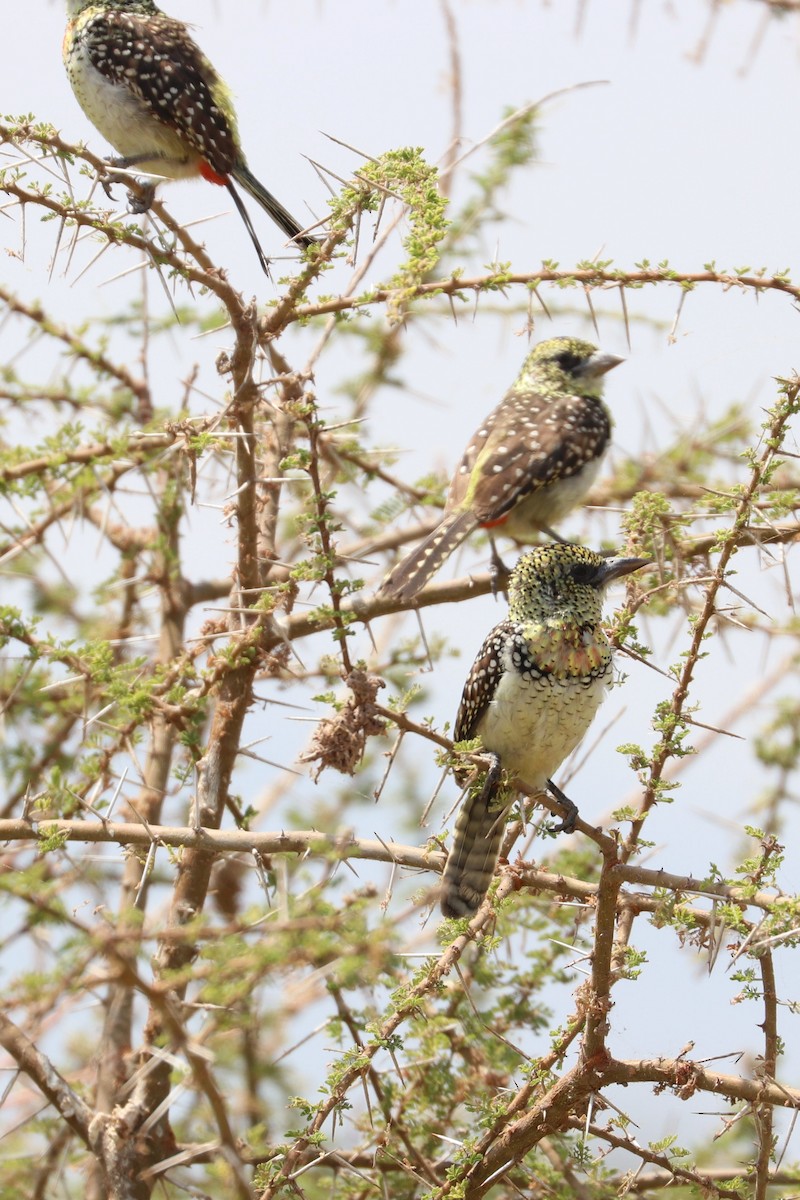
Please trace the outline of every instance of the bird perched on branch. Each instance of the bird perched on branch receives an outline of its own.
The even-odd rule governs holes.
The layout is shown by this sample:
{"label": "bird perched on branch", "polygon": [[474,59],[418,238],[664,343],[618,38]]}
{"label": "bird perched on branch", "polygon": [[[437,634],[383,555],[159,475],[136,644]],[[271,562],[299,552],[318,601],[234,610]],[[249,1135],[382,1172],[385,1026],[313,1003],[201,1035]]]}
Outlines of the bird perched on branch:
{"label": "bird perched on branch", "polygon": [[[565,809],[564,819],[553,831],[573,832],[578,808],[553,784],[551,776],[585,736],[613,675],[611,649],[601,626],[603,594],[609,583],[646,565],[650,560],[638,558],[606,558],[584,547],[561,543],[534,548],[519,560],[509,579],[509,614],[485,639],[465,685],[452,736],[457,743],[480,737],[482,750],[492,761],[482,789],[469,792],[459,812],[441,886],[440,903],[445,917],[472,915],[480,905],[491,882],[511,801],[498,795],[502,772],[533,790],[549,790]],[[455,777],[463,787],[469,771],[459,770]]]}
{"label": "bird perched on branch", "polygon": [[[302,227],[250,171],[241,146],[230,91],[190,35],[185,24],[164,14],[151,0],[66,0],[68,19],[63,46],[64,62],[73,91],[86,116],[120,155],[111,165],[174,179],[200,177],[227,188],[243,220],[265,271],[269,264],[234,181],[240,184],[264,209],[289,238],[306,247],[315,240],[303,234]],[[152,199],[154,184],[147,199],[133,203],[136,211],[145,211]]]}
{"label": "bird perched on branch", "polygon": [[527,543],[540,531],[559,541],[551,528],[582,500],[597,475],[611,436],[611,416],[601,398],[605,374],[623,360],[600,352],[593,345],[573,337],[556,337],[537,344],[530,352],[515,383],[471,439],[451,483],[441,523],[391,571],[380,587],[383,594],[406,602],[418,592],[457,547],[477,527],[499,532]]}

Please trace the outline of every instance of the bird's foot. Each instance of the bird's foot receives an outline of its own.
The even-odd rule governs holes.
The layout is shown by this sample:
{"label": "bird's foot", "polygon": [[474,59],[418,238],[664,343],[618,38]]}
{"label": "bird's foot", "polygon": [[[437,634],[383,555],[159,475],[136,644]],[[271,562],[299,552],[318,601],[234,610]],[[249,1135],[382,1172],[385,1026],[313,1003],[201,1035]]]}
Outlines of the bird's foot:
{"label": "bird's foot", "polygon": [[491,549],[490,566],[491,593],[496,600],[499,592],[507,597],[507,587],[510,571],[498,553],[494,540],[490,540]]}
{"label": "bird's foot", "polygon": [[564,816],[561,822],[547,827],[549,833],[573,833],[580,812],[574,802],[566,796],[563,792],[552,780],[547,779],[547,789],[564,810]]}
{"label": "bird's foot", "polygon": [[482,754],[490,760],[490,765],[485,776],[479,800],[485,804],[488,809],[497,792],[501,780],[502,766],[500,758],[495,752],[482,751]]}
{"label": "bird's foot", "polygon": [[562,537],[554,530],[550,527],[545,525],[539,525],[538,527],[543,534],[544,534],[554,542],[563,545],[574,545],[578,544]]}
{"label": "bird's foot", "polygon": [[[150,155],[145,158],[138,156],[134,158],[128,157],[111,158],[106,160],[108,168],[108,175],[100,180],[107,197],[113,200],[112,185],[118,181],[130,185],[129,173],[141,161],[150,162],[154,156]],[[156,184],[152,182],[143,182],[137,179],[137,190],[133,191],[129,186],[127,191],[128,205],[128,211],[136,216],[148,212],[154,200],[156,189]]]}
{"label": "bird's foot", "polygon": [[138,193],[128,190],[127,196],[128,202],[128,209],[131,214],[140,215],[149,211],[155,198],[156,184],[140,185],[142,191]]}

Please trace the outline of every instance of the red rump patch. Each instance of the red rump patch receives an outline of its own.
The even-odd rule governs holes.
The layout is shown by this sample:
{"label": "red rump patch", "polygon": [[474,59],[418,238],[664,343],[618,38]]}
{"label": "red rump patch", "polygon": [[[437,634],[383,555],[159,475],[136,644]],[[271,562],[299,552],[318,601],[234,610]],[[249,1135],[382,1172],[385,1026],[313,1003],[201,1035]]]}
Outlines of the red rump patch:
{"label": "red rump patch", "polygon": [[226,177],[215,171],[205,160],[201,160],[199,167],[199,173],[205,179],[210,182],[220,186],[226,186],[228,181]]}
{"label": "red rump patch", "polygon": [[489,521],[481,522],[480,525],[481,528],[489,529],[497,527],[506,523],[509,514],[504,514],[504,515],[496,519]]}

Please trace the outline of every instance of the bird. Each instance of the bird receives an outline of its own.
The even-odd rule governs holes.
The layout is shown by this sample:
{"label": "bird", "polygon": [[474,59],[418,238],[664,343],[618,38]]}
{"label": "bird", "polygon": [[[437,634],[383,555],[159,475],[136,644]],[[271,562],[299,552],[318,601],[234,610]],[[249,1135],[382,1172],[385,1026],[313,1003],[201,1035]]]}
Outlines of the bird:
{"label": "bird", "polygon": [[[511,800],[499,793],[502,774],[534,791],[550,790],[566,813],[553,832],[573,832],[578,810],[550,778],[586,734],[612,678],[612,651],[601,625],[603,593],[610,583],[647,565],[652,560],[634,557],[605,557],[587,548],[562,542],[535,547],[520,558],[509,579],[509,614],[484,639],[464,687],[453,734],[455,744],[480,738],[480,752],[488,756],[491,763],[483,787],[469,790],[457,817],[453,842],[446,862],[439,897],[442,913],[447,917],[472,916],[480,906],[488,890],[496,864]],[[463,788],[470,774],[468,768],[459,768],[455,777]]]}
{"label": "bird", "polygon": [[[289,238],[306,248],[317,240],[303,233],[301,225],[251,172],[242,149],[230,90],[190,35],[186,24],[165,14],[150,0],[66,0],[67,23],[63,44],[64,65],[76,99],[90,121],[121,157],[110,160],[110,165],[172,179],[201,178],[227,188],[246,227],[264,270],[268,273],[269,264],[235,183],[256,200]],[[155,185],[148,187],[133,211],[146,211],[152,201]]]}
{"label": "bird", "polygon": [[[514,384],[472,437],[451,482],[441,521],[426,539],[401,560],[382,582],[378,594],[403,603],[413,598],[463,540],[477,527],[500,532],[523,543],[533,541],[539,531],[559,541],[552,528],[583,499],[598,473],[611,436],[611,416],[602,398],[604,375],[624,360],[579,339],[560,336],[543,341],[532,347]],[[493,568],[502,567],[493,548]]]}

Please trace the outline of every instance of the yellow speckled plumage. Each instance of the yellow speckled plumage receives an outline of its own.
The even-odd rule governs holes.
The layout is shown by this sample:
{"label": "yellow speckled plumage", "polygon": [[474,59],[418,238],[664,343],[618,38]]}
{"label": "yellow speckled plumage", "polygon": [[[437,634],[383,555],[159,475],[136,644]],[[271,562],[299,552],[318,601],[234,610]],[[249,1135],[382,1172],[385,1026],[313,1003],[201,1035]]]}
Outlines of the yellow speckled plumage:
{"label": "yellow speckled plumage", "polygon": [[601,626],[603,592],[610,582],[644,566],[646,560],[631,558],[607,559],[586,548],[565,544],[538,546],[520,559],[509,580],[509,614],[485,639],[465,685],[452,736],[457,743],[480,737],[483,750],[495,758],[495,772],[481,791],[467,796],[460,811],[442,882],[441,905],[445,916],[471,915],[478,908],[491,882],[508,810],[497,807],[495,778],[498,766],[531,789],[544,791],[561,762],[574,750],[587,731],[611,681],[612,652]]}
{"label": "yellow speckled plumage", "polygon": [[304,246],[314,240],[303,235],[300,224],[252,174],[242,150],[230,90],[192,38],[185,24],[166,15],[150,0],[67,0],[68,20],[63,43],[64,64],[75,96],[88,118],[121,156],[114,165],[166,178],[202,178],[228,188],[265,268],[269,265],[234,184],[234,179],[257,201],[288,236]]}
{"label": "yellow speckled plumage", "polygon": [[557,337],[538,343],[529,353],[515,383],[474,434],[453,477],[440,525],[393,569],[381,585],[384,593],[404,601],[414,596],[454,550],[477,527],[496,530],[519,541],[530,542],[542,532],[555,536],[551,531],[583,498],[597,475],[611,437],[611,416],[602,399],[604,375],[622,361],[577,338]]}

